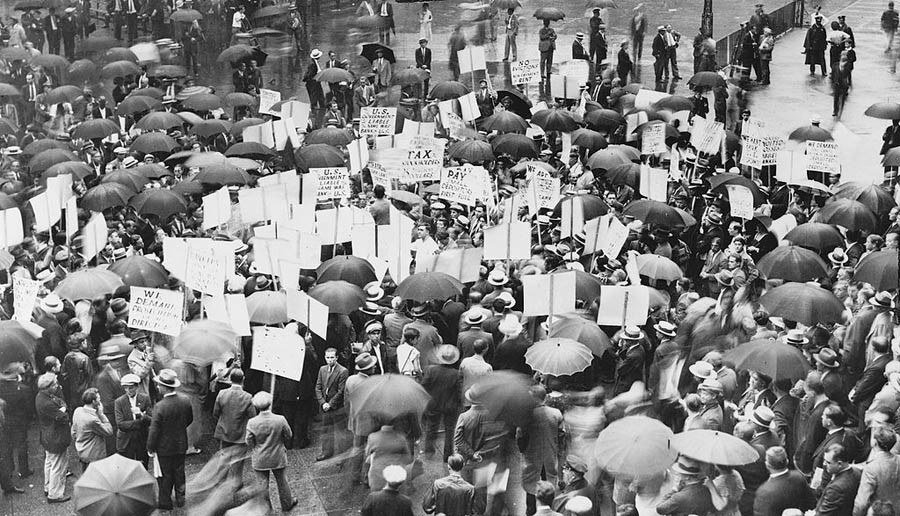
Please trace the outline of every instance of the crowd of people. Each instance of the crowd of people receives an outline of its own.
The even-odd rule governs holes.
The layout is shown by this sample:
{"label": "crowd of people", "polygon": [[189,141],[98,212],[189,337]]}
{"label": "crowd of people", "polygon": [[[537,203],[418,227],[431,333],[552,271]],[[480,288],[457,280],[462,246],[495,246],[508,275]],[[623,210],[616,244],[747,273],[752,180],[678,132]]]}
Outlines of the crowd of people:
{"label": "crowd of people", "polygon": [[[670,95],[640,109],[628,80],[641,56],[646,19],[639,5],[631,21],[633,56],[624,42],[612,67],[599,8],[573,43],[572,58],[597,63],[577,99],[556,98],[551,88],[556,32],[546,17],[540,30],[541,98],[528,98],[524,87],[495,91],[486,77],[473,92],[480,115],[464,125],[458,101],[446,115],[437,104],[471,93],[463,84],[420,76],[399,84],[389,43],[394,26],[390,3],[361,4],[357,16],[379,18],[371,73],[350,81],[320,74],[348,62],[308,46],[305,17],[319,14],[305,3],[286,10],[298,55],[310,53],[305,75],[311,115],[279,144],[244,140],[245,129],[297,118],[275,106],[258,111],[263,82],[259,48],[233,55],[233,91],[219,93],[202,84],[195,56],[206,37],[197,20],[169,23],[181,9],[117,0],[107,5],[116,39],[134,41],[145,17],[153,34],[178,28],[181,49],[162,42],[160,63],[141,63],[125,49],[91,51],[86,27],[77,47],[63,17],[29,8],[11,27],[0,70],[0,147],[0,487],[13,508],[29,477],[41,478],[47,504],[69,503],[80,494],[66,479],[88,476],[114,454],[138,462],[158,484],[155,502],[127,514],[186,507],[189,514],[267,513],[269,476],[275,477],[281,510],[290,512],[300,503],[290,487],[299,450],[314,447],[318,464],[339,464],[349,481],[370,491],[359,509],[365,516],[427,514],[706,515],[900,515],[900,333],[896,299],[900,214],[895,151],[900,145],[900,104],[876,103],[870,115],[892,121],[883,134],[884,175],[875,185],[843,180],[839,171],[792,171],[745,165],[753,113],[726,107],[727,92],[744,91],[752,69],[761,84],[768,84],[772,44],[768,18],[759,5],[736,58],[744,76],[726,80],[703,30],[694,40],[694,72],[708,79],[692,98]],[[358,156],[410,145],[408,127],[443,151],[441,166],[483,171],[488,185],[467,204],[443,191],[439,180],[414,181]],[[248,192],[298,180],[306,189],[318,170],[343,168],[346,194],[325,201],[293,189],[289,213],[246,222]],[[304,344],[296,379],[265,372],[253,332],[239,330],[244,317],[252,329],[272,327]],[[205,291],[174,262],[175,243],[226,246],[229,261],[214,292]],[[135,286],[184,297],[178,333],[138,327]],[[365,257],[353,232],[320,222],[328,210],[400,235],[388,253]],[[535,315],[534,276],[575,277],[575,289],[548,295],[575,300],[572,312]],[[662,25],[651,45],[657,82],[680,78],[676,50],[682,35]],[[332,242],[312,250],[317,267],[273,268],[269,240],[293,246],[292,259],[308,239],[316,246],[327,231]],[[829,68],[849,88],[854,34],[839,17]],[[397,107],[396,135],[361,134],[363,107]],[[300,290],[329,308],[324,329],[295,316],[286,299]],[[485,259],[491,240],[520,223],[527,227],[526,255],[512,258],[513,238],[507,232],[506,259]],[[414,67],[430,72],[433,14],[423,5]],[[518,9],[486,10],[502,23],[507,58],[517,61]],[[805,45],[807,65],[825,67],[825,30],[817,13]],[[228,5],[222,15],[239,41],[256,6]],[[603,300],[625,286],[650,300],[640,314]],[[200,455],[213,437],[215,452],[194,483],[186,480],[186,457]],[[790,143],[802,154],[807,141],[830,141],[831,135],[815,120]],[[648,125],[664,124],[664,151],[641,155]],[[730,185],[749,192],[753,217],[739,217]],[[713,153],[690,133],[722,122]],[[213,197],[224,187],[230,216],[212,225]],[[222,297],[241,299],[222,320],[212,305]],[[446,475],[427,479],[424,462],[437,462]],[[610,325],[603,310],[622,309],[622,324]],[[440,259],[459,260],[452,271],[434,272]],[[90,10],[87,2],[64,8],[67,17]],[[37,438],[45,460],[41,469],[30,451]],[[663,190],[647,185],[655,172],[665,175]],[[298,224],[306,229],[297,241],[282,235]],[[96,81],[98,75],[114,84],[109,99]],[[458,26],[450,49],[466,46]],[[618,245],[608,245],[618,224],[624,232]],[[497,38],[489,23],[481,37]],[[896,14],[881,20],[896,29]]]}

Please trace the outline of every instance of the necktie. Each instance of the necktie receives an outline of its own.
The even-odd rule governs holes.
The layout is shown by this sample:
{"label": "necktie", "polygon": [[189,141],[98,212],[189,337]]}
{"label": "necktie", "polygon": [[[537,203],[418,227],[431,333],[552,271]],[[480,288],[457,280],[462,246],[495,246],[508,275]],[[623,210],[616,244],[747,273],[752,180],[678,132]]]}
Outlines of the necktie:
{"label": "necktie", "polygon": [[57,27],[56,20],[55,16],[51,16],[50,21],[51,19],[51,27],[53,31],[57,30]]}
{"label": "necktie", "polygon": [[129,12],[135,12],[134,0],[129,0]]}

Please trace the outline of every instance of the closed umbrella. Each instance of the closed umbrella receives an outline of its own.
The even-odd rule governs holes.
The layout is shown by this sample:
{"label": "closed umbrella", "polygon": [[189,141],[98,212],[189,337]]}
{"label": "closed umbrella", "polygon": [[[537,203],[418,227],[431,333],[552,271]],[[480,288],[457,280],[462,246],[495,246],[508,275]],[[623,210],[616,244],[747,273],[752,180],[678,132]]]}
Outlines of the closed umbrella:
{"label": "closed umbrella", "polygon": [[872,232],[876,231],[877,223],[877,219],[871,210],[859,201],[844,198],[830,199],[812,218],[812,222],[821,222],[831,224],[837,224],[849,229],[864,229]]}
{"label": "closed umbrella", "polygon": [[117,261],[109,266],[107,270],[119,275],[122,279],[125,285],[140,287],[156,288],[165,285],[168,280],[168,273],[164,267],[158,261],[152,260],[140,255],[135,255]]}
{"label": "closed umbrella", "polygon": [[798,322],[811,326],[820,323],[824,324],[838,322],[843,320],[845,307],[841,301],[830,291],[819,286],[806,283],[789,282],[768,291],[760,297],[759,302],[771,315]]}
{"label": "closed umbrella", "polygon": [[487,118],[480,124],[480,128],[488,132],[495,131],[502,133],[524,133],[529,126],[528,122],[516,113],[504,110],[495,113]]}
{"label": "closed umbrella", "polygon": [[163,153],[167,154],[172,152],[176,148],[180,146],[173,138],[162,132],[149,132],[140,135],[132,141],[131,148],[132,150],[140,153],[147,154]]}
{"label": "closed umbrella", "polygon": [[795,245],[780,246],[763,256],[757,265],[758,270],[765,279],[781,279],[791,282],[803,282],[825,277],[829,274],[829,268],[817,253]]}
{"label": "closed umbrella", "polygon": [[546,131],[550,131],[571,132],[578,128],[578,124],[570,112],[565,110],[557,109],[547,109],[536,112],[531,118],[531,122],[537,125]]}
{"label": "closed umbrella", "polygon": [[445,273],[432,271],[414,274],[403,280],[398,286],[394,294],[398,297],[424,303],[431,300],[444,300],[459,295],[465,286],[455,278]]}
{"label": "closed umbrella", "polygon": [[462,140],[452,144],[449,149],[449,156],[453,159],[461,160],[470,163],[481,163],[491,161],[495,158],[490,144],[486,142],[478,140]]}
{"label": "closed umbrella", "polygon": [[534,140],[522,134],[514,133],[506,133],[498,136],[491,141],[491,146],[495,155],[508,155],[517,160],[524,158],[532,158],[536,159],[538,156],[538,151]]}
{"label": "closed umbrella", "polygon": [[641,199],[629,203],[625,208],[623,214],[632,216],[636,219],[648,224],[666,228],[678,228],[687,227],[696,224],[696,219],[685,211],[658,201],[646,199]]}
{"label": "closed umbrella", "polygon": [[210,319],[199,319],[188,323],[183,327],[174,344],[173,353],[176,357],[186,362],[200,366],[205,366],[224,357],[229,353],[235,353],[237,349],[236,341],[237,336],[229,323]]}
{"label": "closed umbrella", "polygon": [[356,310],[365,304],[366,300],[366,296],[363,290],[358,286],[348,282],[340,280],[321,283],[311,288],[308,293],[312,297],[318,301],[328,306],[331,313],[348,314]]}
{"label": "closed umbrella", "polygon": [[612,344],[609,338],[595,322],[579,317],[566,317],[561,320],[554,320],[550,326],[549,338],[563,338],[575,340],[583,344],[589,348],[594,356],[601,356],[607,351],[612,349]]}
{"label": "closed umbrella", "polygon": [[683,277],[683,273],[679,266],[669,259],[663,256],[652,254],[641,254],[636,258],[639,274],[654,280],[659,280],[671,282],[679,279]]}
{"label": "closed umbrella", "polygon": [[575,340],[563,338],[549,338],[538,342],[529,347],[525,353],[526,363],[533,369],[543,374],[555,376],[568,376],[582,371],[591,365],[593,357],[591,350],[585,345]]}
{"label": "closed umbrella", "polygon": [[879,185],[870,184],[859,182],[849,182],[840,184],[834,192],[834,197],[855,200],[860,202],[877,215],[883,215],[888,213],[891,209],[897,205],[889,192]]}
{"label": "closed umbrella", "polygon": [[83,516],[110,516],[127,514],[133,516],[146,516],[155,512],[157,505],[157,481],[147,470],[141,462],[129,459],[119,454],[114,454],[106,458],[91,463],[74,485],[74,500],[76,514]]}
{"label": "closed umbrella", "polygon": [[797,226],[785,235],[785,239],[797,245],[814,249],[823,252],[829,252],[835,248],[844,246],[844,241],[842,236],[834,225],[817,222],[808,222]]}
{"label": "closed umbrella", "polygon": [[900,257],[897,249],[886,249],[871,253],[862,258],[857,265],[853,277],[854,281],[866,282],[871,284],[876,290],[896,290],[900,284],[898,281],[898,261],[900,261]]}
{"label": "closed umbrella", "polygon": [[103,175],[101,178],[101,183],[108,183],[112,182],[121,184],[136,192],[141,191],[144,187],[149,182],[148,178],[140,174],[132,172],[130,169],[119,169]]}
{"label": "closed umbrella", "polygon": [[150,189],[138,194],[128,202],[139,214],[146,215],[150,214],[155,215],[164,220],[176,213],[182,213],[187,211],[187,203],[181,194],[168,189]]}
{"label": "closed umbrella", "polygon": [[109,208],[127,205],[129,199],[135,195],[135,192],[126,186],[119,183],[110,182],[96,185],[87,191],[81,200],[81,207],[93,211],[101,212]]}
{"label": "closed umbrella", "polygon": [[72,137],[86,140],[97,139],[102,139],[106,137],[119,132],[119,127],[117,123],[110,119],[102,118],[104,119],[97,119],[87,120],[78,124],[72,132]]}
{"label": "closed umbrella", "polygon": [[627,416],[612,423],[598,434],[594,451],[594,456],[599,465],[613,475],[634,478],[645,478],[664,472],[677,459],[677,452],[671,442],[674,435],[669,427],[657,420],[643,416]]}
{"label": "closed umbrella", "polygon": [[729,351],[722,358],[740,369],[756,371],[776,380],[783,379],[803,379],[811,367],[800,349],[785,343],[769,339],[757,339],[740,345]]}
{"label": "closed umbrella", "polygon": [[342,280],[353,284],[362,287],[369,283],[377,280],[374,268],[367,260],[356,256],[346,255],[340,255],[323,262],[316,270],[318,283],[324,283],[328,281],[338,280]]}
{"label": "closed umbrella", "polygon": [[74,303],[83,299],[91,300],[95,297],[113,293],[118,288],[125,284],[120,276],[108,270],[96,268],[78,270],[70,273],[57,285],[55,292],[58,296]]}
{"label": "closed umbrella", "polygon": [[705,463],[728,466],[738,466],[753,463],[759,459],[759,454],[755,448],[743,440],[733,435],[715,430],[703,429],[692,429],[673,436],[672,443],[676,450],[682,455]]}
{"label": "closed umbrella", "polygon": [[284,291],[274,291],[266,290],[255,292],[247,297],[246,303],[250,322],[269,325],[285,323],[290,320],[287,314],[287,297]]}

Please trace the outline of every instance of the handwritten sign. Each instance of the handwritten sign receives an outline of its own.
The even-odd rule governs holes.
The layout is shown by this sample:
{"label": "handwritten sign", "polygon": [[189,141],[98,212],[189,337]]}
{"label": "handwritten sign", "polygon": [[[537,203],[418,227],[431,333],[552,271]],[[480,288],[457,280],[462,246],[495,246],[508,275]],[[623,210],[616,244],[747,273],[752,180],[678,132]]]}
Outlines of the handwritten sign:
{"label": "handwritten sign", "polygon": [[755,136],[742,135],[743,140],[740,164],[743,165],[755,168],[761,168],[763,165],[762,153],[763,155],[763,138]]}
{"label": "handwritten sign", "polygon": [[255,327],[253,331],[252,369],[291,379],[297,381],[301,380],[305,356],[305,341],[300,335],[281,328],[261,327]]}
{"label": "handwritten sign", "polygon": [[373,162],[368,162],[368,168],[373,186],[382,185],[387,193],[393,191],[392,182],[392,176],[381,163]]}
{"label": "handwritten sign", "polygon": [[770,135],[763,138],[762,155],[762,163],[764,166],[775,165],[777,161],[777,154],[785,147],[786,142],[784,138],[777,136]]}
{"label": "handwritten sign", "polygon": [[540,209],[554,207],[559,200],[561,187],[559,179],[553,177],[543,168],[527,165],[526,176],[530,178],[527,190],[527,199],[529,212],[532,216],[537,214]]}
{"label": "handwritten sign", "polygon": [[476,188],[480,184],[476,179],[475,167],[468,165],[463,166],[446,168],[442,170],[440,177],[440,197],[453,202],[457,202],[474,207],[478,192]]}
{"label": "handwritten sign", "polygon": [[212,248],[191,247],[188,248],[185,286],[209,295],[219,295],[223,292],[226,273],[228,264],[223,261]]}
{"label": "handwritten sign", "polygon": [[232,213],[230,197],[227,187],[224,186],[216,191],[203,197],[202,201],[203,209],[203,229],[210,229],[220,225],[225,224],[230,220]]}
{"label": "handwritten sign", "polygon": [[811,171],[817,171],[832,174],[840,174],[840,163],[838,155],[838,145],[834,142],[807,141],[807,169]]}
{"label": "handwritten sign", "polygon": [[710,154],[718,153],[720,149],[721,140],[724,135],[724,124],[710,119],[706,119],[695,117],[693,120],[693,125],[690,142],[698,151]]}
{"label": "handwritten sign", "polygon": [[584,226],[585,234],[585,247],[582,255],[589,254],[598,252],[602,252],[611,259],[618,256],[628,237],[629,233],[627,227],[623,224],[615,217],[611,215],[606,215],[587,221]]}
{"label": "handwritten sign", "polygon": [[351,194],[350,187],[349,170],[345,167],[335,167],[331,168],[316,168],[310,169],[311,173],[315,174],[318,182],[318,193],[317,197],[319,201],[334,199],[344,199],[349,198]]}
{"label": "handwritten sign", "polygon": [[13,297],[13,306],[14,312],[13,319],[22,322],[27,322],[31,321],[32,313],[36,303],[37,295],[41,285],[41,282],[28,279],[17,275],[12,275]]}
{"label": "handwritten sign", "polygon": [[650,199],[662,202],[667,201],[668,175],[668,170],[653,168],[647,165],[641,165],[640,174],[640,178],[639,193],[644,196]]}
{"label": "handwritten sign", "polygon": [[731,216],[743,219],[748,220],[753,218],[753,210],[754,204],[752,192],[746,186],[740,185],[730,185],[725,185],[729,195],[730,212]]}
{"label": "handwritten sign", "polygon": [[272,107],[277,103],[281,101],[281,93],[280,91],[265,89],[259,89],[259,105],[258,112],[262,114],[268,114],[277,116],[281,116],[281,112],[272,110]]}
{"label": "handwritten sign", "polygon": [[538,83],[540,79],[540,73],[539,60],[524,60],[514,61],[511,65],[511,83],[515,85],[522,84],[531,84]]}
{"label": "handwritten sign", "polygon": [[152,288],[136,287],[131,287],[128,323],[130,328],[157,332],[176,337],[180,332],[182,327],[182,320],[184,296],[184,292]]}
{"label": "handwritten sign", "polygon": [[359,133],[362,135],[370,135],[374,136],[385,135],[393,135],[395,131],[397,111],[397,107],[362,107],[360,113],[360,118]]}
{"label": "handwritten sign", "polygon": [[647,155],[656,154],[666,152],[665,137],[665,123],[652,123],[644,126],[641,137],[642,139],[642,154]]}
{"label": "handwritten sign", "polygon": [[444,157],[444,142],[431,136],[411,136],[405,148],[406,156],[401,163],[401,179],[407,182],[431,181],[439,179]]}

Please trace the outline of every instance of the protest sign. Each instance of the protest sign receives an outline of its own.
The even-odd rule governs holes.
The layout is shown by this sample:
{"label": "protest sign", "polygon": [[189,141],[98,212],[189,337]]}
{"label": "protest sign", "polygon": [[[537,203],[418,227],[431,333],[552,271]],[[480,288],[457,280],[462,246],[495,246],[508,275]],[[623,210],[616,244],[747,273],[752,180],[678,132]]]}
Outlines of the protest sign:
{"label": "protest sign", "polygon": [[18,207],[15,207],[0,211],[0,248],[11,247],[21,243],[24,239],[24,233],[21,213]]}
{"label": "protest sign", "polygon": [[409,271],[412,260],[411,249],[411,238],[416,222],[392,205],[389,208],[390,224],[379,226],[377,236],[377,257],[386,260],[392,278],[397,282],[401,281],[410,275]]}
{"label": "protest sign", "polygon": [[742,122],[741,129],[741,137],[744,138],[748,137],[761,138],[767,135],[764,122],[760,119],[751,116]]}
{"label": "protest sign", "polygon": [[450,201],[472,206],[476,204],[476,197],[477,173],[472,165],[465,165],[458,167],[451,167],[442,169],[440,177],[440,192],[439,197]]}
{"label": "protest sign", "polygon": [[754,136],[743,135],[743,140],[740,164],[746,166],[757,168],[762,168],[763,164],[762,156],[763,152],[763,138]]}
{"label": "protest sign", "polygon": [[350,208],[344,207],[321,210],[315,211],[316,227],[316,234],[320,237],[322,245],[330,245],[350,241],[352,237],[353,213]]}
{"label": "protest sign", "polygon": [[63,174],[53,177],[46,178],[48,194],[52,197],[52,202],[58,203],[59,208],[63,207],[70,198],[74,197],[73,187],[74,183],[73,175],[69,174]]}
{"label": "protest sign", "polygon": [[693,123],[690,142],[699,152],[703,152],[709,154],[717,154],[720,150],[720,144],[724,134],[724,124],[713,119],[706,119],[695,116]]}
{"label": "protest sign", "polygon": [[262,114],[268,114],[277,116],[281,116],[281,112],[272,110],[272,107],[277,103],[281,101],[281,92],[276,90],[260,89],[259,92],[259,103],[258,112]]}
{"label": "protest sign", "polygon": [[350,170],[355,173],[360,172],[366,165],[369,161],[369,150],[366,138],[362,137],[355,139],[348,144],[347,147],[350,160]]}
{"label": "protest sign", "polygon": [[11,275],[13,292],[13,309],[14,313],[12,319],[21,322],[30,322],[32,318],[32,313],[36,303],[38,291],[42,285],[41,282],[21,277],[19,274]]}
{"label": "protest sign", "polygon": [[483,248],[458,248],[444,251],[432,256],[416,260],[416,273],[425,272],[442,272],[451,276],[463,283],[473,282],[477,280],[479,267],[483,254]]}
{"label": "protest sign", "polygon": [[[558,65],[558,75],[567,78],[568,88],[573,85],[578,87],[586,85],[590,81],[591,73],[590,63],[585,60],[576,59],[562,62]],[[553,93],[556,94],[555,90]]]}
{"label": "protest sign", "polygon": [[480,110],[475,92],[471,92],[462,96],[457,99],[460,105],[461,117],[464,121],[470,122],[476,120],[482,116],[482,114]]}
{"label": "protest sign", "polygon": [[586,222],[584,226],[585,234],[585,246],[582,255],[591,254],[599,252],[603,252],[604,256],[610,257],[614,257],[618,256],[628,237],[628,228],[615,217],[611,215],[605,215]]}
{"label": "protest sign", "polygon": [[580,98],[581,82],[576,78],[564,75],[556,74],[551,74],[550,79],[550,85],[553,96],[557,98],[574,99]]}
{"label": "protest sign", "polygon": [[457,51],[457,55],[459,63],[459,67],[460,73],[470,73],[479,70],[487,70],[484,47],[474,46],[468,46],[465,48]]}
{"label": "protest sign", "polygon": [[784,147],[786,143],[785,138],[770,135],[763,138],[762,143],[762,149],[761,158],[763,166],[775,165],[777,161],[777,155]]}
{"label": "protest sign", "polygon": [[511,84],[515,85],[524,84],[534,84],[539,82],[540,78],[539,60],[529,59],[527,60],[520,60],[512,62],[511,67]]}
{"label": "protest sign", "polygon": [[800,180],[807,180],[807,157],[801,153],[788,150],[782,150],[777,152],[776,157],[776,178],[780,181],[790,184]]}
{"label": "protest sign", "polygon": [[[274,173],[264,176],[259,177],[257,181],[258,186],[265,187],[276,185],[284,185],[288,201],[291,203],[304,202],[300,199],[301,183],[301,179],[294,169],[282,172]],[[310,201],[315,202],[314,198]]]}
{"label": "protest sign", "polygon": [[401,134],[402,137],[409,138],[415,136],[428,136],[432,137],[435,135],[436,127],[436,122],[418,122],[408,119],[404,119]]}
{"label": "protest sign", "polygon": [[274,136],[274,127],[272,121],[267,121],[262,123],[245,127],[242,131],[242,140],[245,142],[255,142],[269,148],[274,148],[276,144]]}
{"label": "protest sign", "polygon": [[651,89],[641,88],[637,93],[634,100],[634,107],[637,109],[648,109],[652,107],[652,105],[661,100],[670,96],[667,92],[659,92]]}
{"label": "protest sign", "polygon": [[666,202],[667,198],[668,178],[668,171],[661,169],[652,168],[647,165],[641,165],[640,172],[640,178],[639,193],[644,196],[650,199],[662,202]]}
{"label": "protest sign", "polygon": [[34,216],[34,229],[37,231],[47,231],[60,220],[61,213],[59,201],[58,197],[51,196],[47,190],[33,197],[28,201],[32,209]]}
{"label": "protest sign", "polygon": [[484,260],[523,259],[530,259],[531,243],[531,225],[526,222],[514,221],[510,223],[495,225],[484,230]]}
{"label": "protest sign", "polygon": [[88,222],[82,229],[83,245],[83,250],[82,254],[86,262],[89,261],[95,257],[106,246],[108,234],[108,230],[105,218],[102,213],[94,212],[91,218]]}
{"label": "protest sign", "polygon": [[311,109],[311,104],[293,100],[282,103],[279,114],[282,119],[288,118],[292,119],[295,127],[304,130],[307,128]]}
{"label": "protest sign", "polygon": [[345,199],[351,196],[349,172],[346,167],[333,167],[329,168],[311,168],[309,172],[315,175],[318,183],[318,193],[317,197],[319,201],[325,201],[333,199]]}
{"label": "protest sign", "polygon": [[296,258],[297,242],[288,239],[276,238],[262,238],[254,237],[252,240],[254,252],[254,263],[259,273],[280,276],[280,269],[279,265],[281,260],[292,260]]}
{"label": "protest sign", "polygon": [[641,154],[645,155],[656,154],[666,152],[667,148],[665,144],[665,123],[650,123],[644,126],[641,136],[642,143]]}
{"label": "protest sign", "polygon": [[381,185],[385,190],[385,192],[389,192],[393,191],[391,174],[386,170],[382,164],[374,162],[368,162],[368,168],[373,186]]}
{"label": "protest sign", "polygon": [[584,225],[583,199],[579,197],[575,196],[564,199],[561,203],[561,224],[560,228],[561,238],[571,237],[579,233],[582,229]]}
{"label": "protest sign", "polygon": [[184,295],[183,291],[176,291],[161,289],[131,286],[129,307],[128,324],[130,328],[157,332],[172,336],[176,336],[180,333],[182,326]]}
{"label": "protest sign", "polygon": [[395,132],[397,112],[397,107],[362,107],[360,111],[360,115],[359,134],[376,136],[383,135],[393,135]]}
{"label": "protest sign", "polygon": [[554,178],[543,168],[527,165],[527,170],[526,175],[530,178],[527,189],[527,199],[530,216],[537,215],[538,211],[543,208],[553,208],[559,200],[561,187],[559,178]]}
{"label": "protest sign", "polygon": [[251,332],[248,313],[246,305],[246,297],[242,294],[227,294],[223,296],[203,296],[203,307],[209,319],[225,323],[229,325],[238,336],[250,336]]}
{"label": "protest sign", "polygon": [[627,114],[625,117],[626,125],[626,130],[625,132],[627,141],[637,141],[637,137],[636,130],[638,126],[647,122],[648,120],[648,116],[646,111],[637,111],[639,112]]}
{"label": "protest sign", "polygon": [[297,132],[297,128],[292,118],[284,118],[272,121],[273,133],[275,144],[275,150],[282,151],[287,147],[287,143],[290,142],[292,149],[298,149],[302,144],[300,138]]}
{"label": "protest sign", "polygon": [[262,327],[254,327],[253,332],[253,348],[251,364],[251,369],[291,379],[297,381],[301,380],[305,357],[306,345],[305,340],[299,335],[282,328]]}
{"label": "protest sign", "polygon": [[402,139],[402,146],[372,150],[369,154],[369,163],[378,163],[389,175],[390,179],[398,178],[402,183],[412,183],[420,181],[434,181],[439,180],[445,151],[444,140],[428,136],[409,136]]}
{"label": "protest sign", "polygon": [[[65,232],[67,240],[71,237],[76,234],[79,228],[77,198],[72,196],[66,203],[64,208],[65,216]],[[0,233],[0,248],[2,245],[2,233]],[[0,216],[0,221],[3,221],[2,216]]]}
{"label": "protest sign", "polygon": [[287,188],[285,184],[271,184],[271,185],[249,189],[238,190],[239,206],[242,223],[251,223],[264,220],[285,221],[291,218],[290,205],[288,201]]}
{"label": "protest sign", "polygon": [[840,162],[838,156],[838,148],[835,142],[806,141],[807,170],[836,174],[840,174]]}
{"label": "protest sign", "polygon": [[203,211],[203,229],[210,229],[226,223],[231,219],[232,211],[230,196],[227,187],[224,186],[216,191],[203,197],[202,201]]}
{"label": "protest sign", "polygon": [[748,187],[741,185],[726,184],[726,188],[729,196],[730,213],[732,217],[740,218],[745,220],[749,220],[753,218],[754,199],[752,193]]}
{"label": "protest sign", "polygon": [[575,309],[576,275],[575,271],[569,271],[560,273],[531,275],[523,275],[521,279],[523,287],[523,296],[524,302],[523,315],[530,316],[559,314],[573,312]]}
{"label": "protest sign", "polygon": [[220,295],[224,288],[224,283],[229,264],[219,257],[212,248],[207,248],[188,246],[185,285],[190,288],[209,295]]}
{"label": "protest sign", "polygon": [[311,331],[322,339],[326,339],[329,310],[328,306],[311,297],[304,292],[293,288],[287,288],[287,315],[292,319],[308,327]]}
{"label": "protest sign", "polygon": [[635,325],[640,326],[646,323],[650,305],[650,295],[649,288],[643,285],[629,286],[621,286],[603,285],[601,288],[600,303],[598,311],[597,324],[603,326],[623,326]]}

